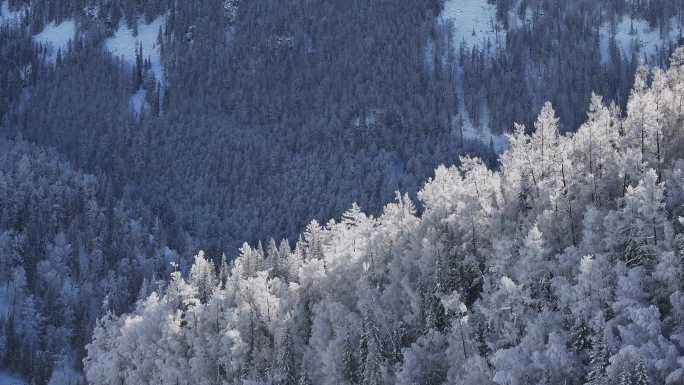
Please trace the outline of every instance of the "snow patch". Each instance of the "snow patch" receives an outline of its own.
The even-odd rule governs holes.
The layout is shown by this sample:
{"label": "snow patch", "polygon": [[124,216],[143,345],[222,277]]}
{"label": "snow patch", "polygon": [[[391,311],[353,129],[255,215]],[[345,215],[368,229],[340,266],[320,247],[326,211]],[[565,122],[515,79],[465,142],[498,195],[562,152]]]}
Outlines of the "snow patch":
{"label": "snow patch", "polygon": [[15,11],[11,11],[9,7],[9,2],[10,1],[6,0],[1,2],[0,7],[0,26],[7,25],[16,25],[20,23],[24,9],[22,9]]}
{"label": "snow patch", "polygon": [[501,285],[506,291],[511,292],[515,291],[519,288],[518,287],[512,279],[506,276],[503,276],[500,280]]}
{"label": "snow patch", "polygon": [[455,45],[457,48],[463,41],[468,48],[477,45],[483,47],[488,40],[494,47],[505,44],[506,38],[506,33],[502,26],[497,22],[496,13],[496,6],[488,3],[486,0],[448,0],[445,4],[441,18],[453,21]]}
{"label": "snow patch", "polygon": [[81,380],[81,374],[72,368],[67,366],[62,366],[54,369],[51,376],[50,381],[47,385],[77,385],[83,383]]}
{"label": "snow patch", "polygon": [[[464,140],[478,141],[486,145],[492,144],[496,153],[501,155],[509,146],[508,137],[504,134],[498,134],[492,133],[491,129],[488,124],[489,120],[489,110],[486,102],[483,97],[480,109],[480,117],[481,127],[476,127],[471,120],[465,106],[465,95],[463,87],[464,81],[464,76],[463,69],[459,67],[457,75],[459,79],[457,86],[457,92],[462,121],[462,134]],[[458,117],[456,117],[452,131],[452,138],[460,139],[461,133],[458,126],[460,122]]]}
{"label": "snow patch", "polygon": [[148,24],[141,19],[138,20],[138,32],[137,36],[133,36],[133,31],[127,26],[125,22],[121,22],[113,36],[105,41],[105,48],[114,55],[122,58],[130,64],[134,64],[136,60],[136,50],[140,44],[143,50],[143,57],[150,60],[152,70],[157,80],[163,83],[163,67],[161,61],[161,53],[160,48],[157,43],[158,34],[161,27],[165,22],[165,16],[159,16],[155,20]]}
{"label": "snow patch", "polygon": [[2,371],[0,371],[0,385],[26,385],[27,383],[26,381],[19,377],[8,372]]}
{"label": "snow patch", "polygon": [[131,96],[130,104],[135,114],[139,116],[142,112],[143,108],[148,109],[149,107],[146,102],[146,95],[147,91],[144,89],[139,89],[136,93]]}
{"label": "snow patch", "polygon": [[355,116],[352,120],[352,124],[353,124],[355,128],[359,128],[363,126],[368,127],[372,127],[376,126],[378,121],[384,114],[384,110],[380,109],[370,109],[370,111],[366,112],[365,115],[360,114]]}
{"label": "snow patch", "polygon": [[600,42],[601,62],[604,64],[610,62],[610,37],[614,33],[616,44],[621,53],[622,57],[628,57],[632,55],[634,49],[637,48],[639,52],[639,59],[643,64],[646,60],[650,63],[654,62],[659,49],[677,41],[681,32],[681,27],[675,27],[677,22],[673,19],[670,23],[671,28],[661,34],[660,29],[652,29],[647,21],[642,19],[637,19],[631,20],[630,17],[625,16],[620,18],[615,26],[614,32],[611,31],[610,23],[606,23],[600,30]]}
{"label": "snow patch", "polygon": [[587,274],[591,272],[593,265],[594,260],[592,256],[588,255],[589,256],[583,256],[580,263],[580,272]]}
{"label": "snow patch", "polygon": [[48,59],[54,62],[57,56],[57,52],[60,51],[65,52],[69,43],[74,37],[76,33],[76,23],[72,20],[66,20],[59,24],[52,22],[45,26],[42,32],[34,36],[35,41],[48,47]]}
{"label": "snow patch", "polygon": [[[440,17],[444,20],[450,20],[454,28],[454,46],[458,48],[463,42],[468,49],[474,46],[486,47],[488,42],[491,46],[503,48],[506,41],[506,32],[501,24],[496,19],[496,6],[484,0],[448,0]],[[481,116],[482,127],[476,127],[471,121],[465,108],[463,87],[464,81],[463,69],[460,67],[458,75],[459,79],[457,92],[462,116],[462,135],[464,140],[478,141],[486,145],[492,143],[496,152],[501,154],[508,146],[507,136],[494,134],[488,126],[489,114],[485,100],[482,101]],[[461,139],[461,127],[458,127],[459,118],[455,117],[452,135],[455,139]],[[428,50],[432,49],[428,45]]]}
{"label": "snow patch", "polygon": [[[105,48],[112,54],[121,58],[130,65],[134,65],[136,61],[136,50],[142,45],[143,59],[149,60],[155,79],[163,85],[164,83],[164,71],[161,59],[161,49],[157,42],[160,29],[165,23],[165,16],[159,16],[150,23],[145,23],[141,17],[137,25],[138,34],[134,36],[133,31],[122,21],[112,37],[108,38],[105,42]],[[140,88],[136,93],[131,96],[130,102],[132,110],[136,115],[140,115],[144,107],[148,108],[145,97],[146,95],[146,90]]]}

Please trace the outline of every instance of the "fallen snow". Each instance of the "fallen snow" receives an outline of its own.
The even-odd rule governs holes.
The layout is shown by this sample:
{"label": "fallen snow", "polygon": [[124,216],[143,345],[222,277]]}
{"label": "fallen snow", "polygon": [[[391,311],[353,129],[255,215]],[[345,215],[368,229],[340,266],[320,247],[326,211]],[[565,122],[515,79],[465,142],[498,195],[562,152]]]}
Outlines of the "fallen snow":
{"label": "fallen snow", "polygon": [[52,22],[45,26],[43,30],[34,36],[35,41],[48,47],[48,59],[52,61],[56,60],[57,52],[61,50],[62,52],[66,51],[68,44],[74,37],[76,33],[76,23],[72,20],[66,20],[59,24]]}
{"label": "fallen snow", "polygon": [[[676,42],[680,34],[680,29],[674,20],[670,22],[671,27],[669,32],[661,36],[661,32],[658,28],[652,29],[646,20],[640,19],[631,20],[629,16],[623,16],[617,23],[615,29],[615,37],[616,43],[623,57],[631,56],[634,45],[634,42],[639,49],[639,59],[643,64],[645,56],[649,62],[653,62],[659,48],[669,45],[669,42]],[[610,61],[609,44],[611,33],[610,25],[607,23],[600,29],[600,40],[601,62],[605,64]]]}
{"label": "fallen snow", "polygon": [[[481,127],[476,127],[471,120],[465,106],[464,88],[463,90],[464,78],[463,69],[459,67],[458,72],[457,94],[459,103],[459,111],[461,111],[463,122],[462,132],[464,140],[478,141],[486,145],[492,143],[496,153],[501,154],[507,149],[509,144],[507,135],[502,134],[496,134],[492,133],[489,124],[489,112],[487,104],[484,98],[481,103],[480,112],[480,117]],[[454,121],[454,129],[452,132],[452,136],[459,140],[461,133],[456,129],[458,122],[458,116]]]}
{"label": "fallen snow", "polygon": [[[157,41],[160,28],[165,24],[165,16],[159,16],[149,24],[144,22],[141,17],[138,21],[138,33],[135,37],[132,30],[122,21],[112,37],[105,40],[105,48],[114,55],[120,57],[126,62],[132,66],[136,60],[136,50],[142,45],[143,59],[149,59],[151,65],[151,69],[157,81],[161,82],[162,86],[164,81],[164,71],[161,59],[161,51]],[[149,107],[145,101],[146,90],[140,88],[136,93],[131,96],[130,103],[132,109],[136,115],[140,115],[143,109]],[[161,91],[163,94],[163,87]]]}
{"label": "fallen snow", "polygon": [[15,11],[10,11],[9,6],[9,0],[4,0],[0,5],[0,26],[11,24],[17,24],[21,22],[21,17],[24,9]]}
{"label": "fallen snow", "polygon": [[[82,378],[80,373],[73,369],[72,360],[65,357],[63,360],[57,362],[55,367],[52,372],[49,384],[70,385],[75,385],[83,383]],[[5,385],[1,383],[0,383],[0,385]]]}
{"label": "fallen snow", "polygon": [[[454,28],[454,46],[458,48],[462,42],[469,48],[476,45],[483,47],[489,42],[493,48],[502,47],[506,40],[506,32],[496,19],[496,7],[485,0],[448,0],[441,16],[444,20],[451,20]],[[463,120],[463,139],[478,141],[486,145],[492,142],[497,153],[503,152],[508,147],[508,138],[504,135],[492,134],[488,125],[489,115],[486,103],[482,101],[481,116],[482,127],[475,127],[469,117],[464,105],[463,74],[463,69],[459,67],[458,74],[457,93]],[[453,130],[452,136],[460,140],[460,130]],[[458,116],[454,121],[456,126],[458,122]]]}
{"label": "fallen snow", "polygon": [[501,286],[507,291],[510,292],[517,290],[518,287],[512,279],[506,276],[505,276],[500,279]]}
{"label": "fallen snow", "polygon": [[150,109],[146,102],[146,93],[147,93],[145,89],[139,89],[136,93],[132,95],[130,101],[131,107],[136,115],[140,115],[142,113],[143,107],[146,109]]}
{"label": "fallen snow", "polygon": [[165,16],[160,16],[149,24],[145,23],[142,19],[138,20],[138,32],[137,36],[133,36],[133,31],[129,29],[125,22],[121,23],[113,36],[105,41],[105,48],[114,55],[118,56],[130,64],[134,64],[136,59],[136,49],[141,43],[143,50],[143,57],[150,60],[152,70],[155,76],[158,81],[163,81],[163,67],[161,61],[161,55],[160,48],[157,43],[158,34],[161,26],[165,23]]}
{"label": "fallen snow", "polygon": [[21,378],[17,376],[4,371],[0,371],[0,385],[26,385],[27,383],[26,381]]}
{"label": "fallen snow", "polygon": [[488,40],[494,47],[505,44],[506,38],[505,31],[499,24],[496,19],[496,7],[485,0],[447,0],[441,17],[453,21],[455,45],[457,48],[463,41],[468,48],[476,45],[483,47]]}

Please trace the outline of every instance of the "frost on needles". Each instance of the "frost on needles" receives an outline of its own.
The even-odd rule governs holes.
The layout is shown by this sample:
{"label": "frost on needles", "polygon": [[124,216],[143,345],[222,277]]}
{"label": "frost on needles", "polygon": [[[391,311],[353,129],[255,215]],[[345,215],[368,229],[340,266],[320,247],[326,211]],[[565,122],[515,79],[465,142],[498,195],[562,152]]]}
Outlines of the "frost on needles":
{"label": "frost on needles", "polygon": [[552,104],[545,104],[532,130],[519,125],[510,137],[511,148],[501,156],[499,170],[488,169],[479,159],[463,158],[459,167],[439,167],[419,194],[421,214],[407,196],[398,195],[378,218],[369,217],[355,205],[342,216],[323,225],[313,221],[295,244],[270,242],[266,247],[245,245],[232,264],[223,259],[217,267],[201,252],[187,276],[175,271],[167,284],[145,285],[146,291],[131,314],[108,314],[98,322],[84,362],[86,378],[91,385],[150,384],[467,384],[471,385],[586,384],[684,384],[684,178],[684,49],[674,53],[669,71],[639,69],[625,114],[592,96],[586,122],[573,134],[561,135]]}

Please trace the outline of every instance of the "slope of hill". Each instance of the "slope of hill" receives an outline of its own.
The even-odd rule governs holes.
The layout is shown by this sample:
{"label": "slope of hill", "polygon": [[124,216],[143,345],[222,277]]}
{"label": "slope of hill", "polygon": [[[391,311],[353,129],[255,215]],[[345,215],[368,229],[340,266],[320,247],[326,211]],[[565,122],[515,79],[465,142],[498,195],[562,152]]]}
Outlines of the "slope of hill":
{"label": "slope of hill", "polygon": [[109,314],[100,320],[84,361],[86,377],[91,384],[234,384],[459,384],[480,385],[569,384],[679,384],[684,378],[684,318],[682,311],[684,288],[684,136],[679,123],[684,116],[680,101],[684,96],[684,48],[676,51],[669,71],[639,72],[624,117],[607,107],[599,96],[593,96],[586,122],[573,134],[561,134],[552,104],[545,103],[529,136],[523,126],[517,126],[498,171],[489,170],[479,159],[463,158],[460,167],[439,167],[417,195],[425,209],[420,215],[409,197],[399,195],[378,218],[366,215],[355,204],[338,221],[332,220],[323,226],[313,220],[294,246],[271,241],[265,249],[244,244],[235,262],[215,265],[199,252],[187,276],[174,271],[167,286],[139,301],[133,313],[116,316]]}
{"label": "slope of hill", "polygon": [[[283,366],[279,339],[288,329],[309,330],[292,336],[297,377],[309,371],[315,383],[357,381],[367,364],[375,368],[364,374],[390,383],[406,373],[420,373],[432,344],[438,349],[464,304],[463,336],[478,347],[466,353],[471,365],[498,371],[481,376],[483,383],[520,381],[511,357],[532,345],[541,361],[527,364],[549,367],[554,359],[518,329],[563,319],[563,325],[542,337],[550,349],[558,349],[575,319],[602,324],[566,309],[575,303],[561,295],[594,265],[621,284],[605,291],[624,300],[605,305],[607,352],[637,362],[642,355],[651,380],[678,382],[675,352],[679,352],[675,286],[662,283],[667,252],[677,253],[678,243],[662,244],[681,229],[678,189],[665,185],[667,229],[646,236],[642,217],[638,229],[619,222],[636,237],[625,245],[581,244],[587,232],[624,240],[622,233],[606,233],[615,223],[584,224],[588,186],[599,216],[627,219],[625,193],[648,181],[646,168],[653,168],[658,182],[674,183],[681,143],[670,117],[680,118],[673,104],[663,112],[661,99],[678,95],[676,71],[646,77],[638,64],[664,68],[678,41],[682,8],[681,1],[431,0],[258,0],[173,1],[169,0],[0,0],[0,158],[0,254],[1,366],[39,385],[79,372],[96,319],[109,311],[116,326],[127,314],[151,310],[135,303],[156,291],[164,316],[175,309],[163,279],[173,272],[178,284],[191,273],[192,258],[202,246],[215,271],[225,252],[227,266],[245,240],[254,247],[242,249],[249,266],[236,285],[255,299],[234,299],[224,286],[220,291],[237,310],[220,326],[235,331],[225,342],[236,350],[211,354],[235,359],[240,375],[221,361],[212,368],[230,378],[261,382],[265,370]],[[563,162],[566,152],[540,154],[520,143],[532,140],[537,114],[551,100],[558,122],[546,107],[546,123],[564,134],[559,141],[572,153],[583,141],[585,156],[572,155],[573,167]],[[621,329],[634,327],[621,306],[633,302],[658,308],[632,316],[659,318],[662,331],[651,352],[625,332],[625,346],[613,339]],[[361,352],[363,323],[372,328],[385,317],[406,330],[395,336],[374,336],[395,344],[381,347],[381,358],[342,353],[333,346],[342,342]],[[536,243],[535,222],[544,242],[541,288],[524,281],[521,266],[510,266],[527,240]],[[476,172],[508,194],[501,205],[497,193],[471,206],[482,185],[468,173]],[[566,376],[579,385],[591,355],[586,346],[570,354],[574,371]],[[490,313],[504,293],[521,293],[521,304],[501,304],[521,314],[514,320]],[[312,219],[338,218],[355,202],[359,204],[341,222],[309,227],[299,242],[265,242],[270,237],[294,241]],[[197,280],[182,297],[194,307],[216,294]],[[645,276],[647,294],[636,299],[619,294],[633,289],[622,273]],[[586,133],[587,105],[599,127],[621,127],[600,140]],[[448,268],[448,280],[431,270],[434,252],[459,264]],[[535,313],[545,295],[554,297],[544,320]],[[341,340],[345,328],[332,321],[337,315],[358,327]],[[658,263],[643,260],[644,272],[631,267],[633,255],[649,259],[657,254]],[[497,153],[517,156],[514,167],[498,161]],[[442,163],[446,168],[421,190],[421,184]],[[444,207],[425,195],[427,190],[451,202]],[[289,294],[296,311],[271,316],[284,309]],[[505,341],[484,320],[516,338]],[[173,334],[181,330],[160,322],[158,331]],[[398,191],[409,196],[383,210]],[[340,355],[351,378],[340,380]],[[581,260],[568,243],[594,257]],[[441,369],[434,371],[443,380],[444,362],[427,360]],[[603,106],[592,99],[592,91],[604,95]],[[389,284],[406,298],[396,298],[386,289]],[[379,261],[390,263],[388,272],[374,267]],[[532,381],[553,381],[534,371]],[[451,382],[479,383],[452,375]],[[384,314],[364,312],[377,304]],[[400,227],[390,215],[407,217]],[[264,308],[262,285],[270,285]],[[499,237],[514,244],[488,244]],[[347,226],[366,235],[348,235]],[[672,371],[665,377],[655,372],[662,368]],[[526,137],[513,122],[524,123]],[[451,340],[449,355],[459,349]]]}

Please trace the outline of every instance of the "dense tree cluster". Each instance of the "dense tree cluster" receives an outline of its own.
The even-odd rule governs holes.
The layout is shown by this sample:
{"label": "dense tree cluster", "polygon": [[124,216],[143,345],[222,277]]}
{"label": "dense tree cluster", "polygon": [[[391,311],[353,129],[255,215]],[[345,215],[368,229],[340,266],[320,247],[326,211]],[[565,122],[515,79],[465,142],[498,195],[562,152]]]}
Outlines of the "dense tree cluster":
{"label": "dense tree cluster", "polygon": [[684,167],[683,99],[684,95],[684,50],[678,50],[668,71],[639,69],[625,115],[593,95],[586,120],[573,135],[560,133],[559,120],[551,104],[545,103],[531,131],[518,124],[495,172],[477,158],[462,158],[460,167],[440,167],[417,195],[424,210],[420,215],[408,195],[400,195],[377,217],[367,215],[355,204],[341,218],[322,225],[313,220],[292,247],[287,241],[252,247],[245,243],[235,261],[216,264],[199,252],[189,273],[173,272],[169,283],[138,302],[133,312],[119,316],[108,314],[99,321],[84,364],[86,379],[92,384],[506,384],[681,384],[684,379]]}
{"label": "dense tree cluster", "polygon": [[[269,236],[292,237],[310,218],[336,217],[354,200],[376,215],[395,190],[407,191],[414,199],[420,182],[439,164],[457,164],[460,155],[477,155],[493,166],[496,158],[489,143],[463,141],[458,116],[468,115],[476,126],[491,126],[494,132],[508,132],[514,121],[531,123],[545,99],[557,106],[562,132],[579,126],[593,90],[624,108],[640,55],[636,48],[632,57],[622,57],[611,34],[608,60],[604,62],[600,36],[625,17],[647,22],[661,30],[662,42],[654,64],[662,64],[671,49],[669,37],[680,21],[680,2],[495,0],[500,42],[484,42],[472,47],[457,44],[462,40],[439,15],[445,2],[431,0],[382,2],[326,0],[313,6],[307,0],[267,1],[214,0],[201,2],[108,0],[8,2],[10,9],[25,10],[20,32],[12,28],[15,39],[30,48],[30,36],[48,24],[74,19],[80,34],[52,67],[41,61],[40,46],[24,53],[19,65],[6,66],[7,87],[0,87],[0,114],[8,115],[1,129],[7,138],[20,134],[30,141],[55,147],[79,168],[94,174],[106,174],[114,183],[112,193],[117,200],[126,191],[147,202],[169,233],[188,232],[214,253],[236,251],[243,240],[254,242]],[[151,72],[147,53],[136,48],[137,60],[129,65],[108,54],[102,43],[119,28],[131,27],[134,34],[140,24],[162,15],[165,19],[157,40],[162,52],[163,74]],[[131,95],[145,89],[143,112],[131,109]],[[29,70],[30,80],[19,82],[21,72]],[[456,99],[461,86],[464,90],[463,103]]]}
{"label": "dense tree cluster", "polygon": [[[202,0],[0,0],[0,12],[12,12],[12,21],[0,14],[0,366],[39,384],[76,382],[94,329],[85,371],[90,383],[215,383],[243,381],[311,384],[334,383],[556,383],[560,375],[571,383],[601,384],[607,377],[629,383],[683,382],[681,304],[682,210],[681,132],[682,54],[676,55],[670,71],[636,69],[639,62],[664,67],[683,17],[683,0],[481,0],[497,6],[492,26],[502,40],[467,46],[441,14],[445,0]],[[141,26],[163,19],[153,46],[161,53],[161,70],[139,44],[131,63],[108,52],[108,42],[126,27],[135,36]],[[649,24],[660,38],[650,55],[635,48],[628,58],[618,49],[615,28],[626,21]],[[497,164],[492,144],[463,140],[463,118],[504,133],[517,121],[508,151]],[[71,42],[56,53],[34,36],[65,21],[77,28]],[[257,242],[269,237],[294,239],[310,219],[338,218],[353,202],[359,202],[340,222],[311,223],[297,242]],[[460,167],[439,169],[419,193],[419,185],[440,163]],[[408,193],[382,210],[397,190]],[[191,259],[200,245],[208,252]]]}
{"label": "dense tree cluster", "polygon": [[[441,3],[432,1],[354,2],[327,0],[313,7],[307,1],[211,1],[203,2],[158,2],[166,20],[158,39],[164,62],[164,78],[155,78],[145,61],[149,53],[141,52],[132,68],[109,56],[101,45],[117,24],[113,9],[140,11],[140,7],[99,1],[91,19],[79,10],[74,17],[83,33],[30,91],[31,98],[11,116],[4,129],[10,138],[18,134],[40,144],[54,146],[78,167],[93,173],[105,172],[115,182],[114,193],[118,197],[126,188],[147,201],[160,217],[175,219],[165,224],[172,231],[186,230],[212,250],[237,250],[242,240],[256,241],[270,235],[293,236],[309,218],[339,215],[353,200],[376,212],[396,189],[416,193],[418,184],[438,163],[455,163],[459,153],[474,152],[493,160],[493,152],[485,145],[458,141],[451,132],[455,100],[454,55],[447,29],[435,22]],[[141,87],[147,90],[148,106],[141,116],[129,115],[131,94]],[[426,44],[437,39],[431,64],[426,65]]]}
{"label": "dense tree cluster", "polygon": [[[475,122],[491,126],[494,132],[508,132],[512,122],[532,122],[544,101],[551,100],[557,108],[563,130],[572,130],[582,123],[584,108],[589,101],[592,92],[598,92],[623,107],[627,100],[635,71],[639,64],[665,66],[672,51],[681,41],[684,12],[684,1],[635,1],[631,0],[575,1],[549,0],[492,0],[497,6],[497,21],[493,27],[502,29],[500,41],[483,41],[471,47],[461,45],[459,49],[465,73],[466,101],[467,111]],[[640,34],[636,26],[646,24],[659,37],[656,42]],[[619,23],[627,23],[631,29],[628,36],[615,36]],[[620,49],[620,39],[628,39],[630,49],[627,53]],[[642,51],[641,45],[655,45],[653,52]],[[486,117],[482,112],[482,104],[488,107]]]}
{"label": "dense tree cluster", "polygon": [[40,67],[45,64],[41,58],[40,51],[36,48],[30,36],[28,36],[20,29],[11,24],[5,25],[0,24],[0,125],[3,122],[7,114],[12,108],[15,103],[19,100],[23,90],[31,85],[35,85],[36,77],[35,75],[40,72]]}
{"label": "dense tree cluster", "polygon": [[164,246],[164,236],[158,225],[159,219],[140,209],[139,204],[124,199],[117,201],[102,201],[107,185],[93,176],[79,173],[52,151],[45,151],[23,142],[0,140],[0,283],[0,367],[17,372],[38,383],[44,383],[66,370],[76,370],[97,319],[109,310],[118,313],[128,310],[138,297],[144,282],[168,275],[172,271],[170,262],[178,262],[178,255]]}

